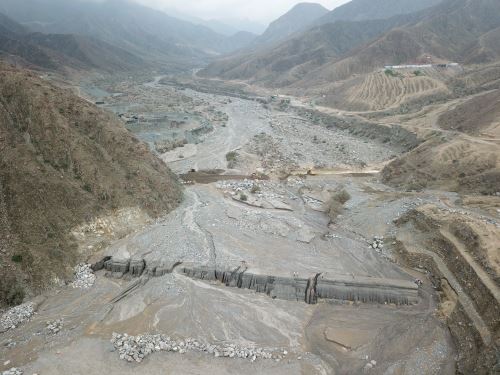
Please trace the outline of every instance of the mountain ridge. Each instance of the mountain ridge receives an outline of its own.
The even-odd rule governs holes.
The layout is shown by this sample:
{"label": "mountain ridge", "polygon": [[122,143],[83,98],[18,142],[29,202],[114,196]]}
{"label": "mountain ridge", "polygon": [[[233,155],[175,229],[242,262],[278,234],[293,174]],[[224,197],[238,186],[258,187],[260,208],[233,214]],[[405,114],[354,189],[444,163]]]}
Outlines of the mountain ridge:
{"label": "mountain ridge", "polygon": [[271,45],[283,40],[292,35],[306,28],[315,21],[329,12],[328,9],[317,3],[302,2],[297,4],[291,9],[283,15],[271,23],[262,35],[256,38],[252,46],[258,47]]}

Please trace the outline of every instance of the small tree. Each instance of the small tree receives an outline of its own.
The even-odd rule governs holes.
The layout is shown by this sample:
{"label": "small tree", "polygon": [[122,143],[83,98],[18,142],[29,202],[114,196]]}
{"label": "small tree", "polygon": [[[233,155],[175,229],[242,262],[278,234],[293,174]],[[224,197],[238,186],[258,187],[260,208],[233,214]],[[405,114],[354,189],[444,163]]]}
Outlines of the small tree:
{"label": "small tree", "polygon": [[332,222],[343,212],[345,203],[351,199],[350,195],[344,188],[333,193],[332,195],[326,204],[326,211],[330,219],[330,222]]}
{"label": "small tree", "polygon": [[233,151],[226,153],[226,159],[228,168],[232,169],[233,168],[236,166],[238,155],[238,153],[234,151]]}
{"label": "small tree", "polygon": [[394,70],[390,69],[386,69],[384,72],[387,76],[396,77],[397,75],[397,74]]}
{"label": "small tree", "polygon": [[261,191],[261,188],[257,185],[254,184],[251,190],[251,193],[254,194],[255,194]]}

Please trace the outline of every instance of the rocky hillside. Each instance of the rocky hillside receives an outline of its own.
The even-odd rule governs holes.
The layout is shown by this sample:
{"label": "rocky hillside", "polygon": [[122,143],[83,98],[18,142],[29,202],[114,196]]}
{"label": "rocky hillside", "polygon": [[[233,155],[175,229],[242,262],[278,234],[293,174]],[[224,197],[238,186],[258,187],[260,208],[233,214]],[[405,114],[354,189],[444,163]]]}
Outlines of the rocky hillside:
{"label": "rocky hillside", "polygon": [[2,238],[0,252],[0,301],[13,303],[24,290],[31,292],[39,290],[56,280],[67,276],[75,262],[86,255],[77,253],[77,244],[70,231],[80,225],[92,222],[95,218],[112,213],[121,208],[136,209],[154,218],[173,209],[181,199],[181,190],[174,176],[163,162],[151,154],[147,147],[128,132],[117,119],[67,91],[57,88],[30,72],[18,70],[5,65],[0,65],[0,193],[0,234]]}
{"label": "rocky hillside", "polygon": [[263,34],[255,40],[254,45],[258,46],[274,44],[275,43],[283,40],[297,32],[308,28],[310,25],[323,16],[328,13],[328,10],[319,4],[313,3],[300,3],[296,5],[288,12],[276,20],[272,22]]}

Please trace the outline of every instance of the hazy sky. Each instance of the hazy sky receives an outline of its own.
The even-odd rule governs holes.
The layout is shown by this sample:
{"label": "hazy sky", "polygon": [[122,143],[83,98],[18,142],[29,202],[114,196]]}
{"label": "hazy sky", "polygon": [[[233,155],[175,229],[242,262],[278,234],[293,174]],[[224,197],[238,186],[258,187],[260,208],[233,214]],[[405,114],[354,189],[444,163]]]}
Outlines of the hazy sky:
{"label": "hazy sky", "polygon": [[[302,1],[292,0],[136,0],[137,2],[160,9],[173,8],[190,15],[205,19],[225,19],[229,18],[246,19],[267,23],[275,19],[286,12],[294,5]],[[347,2],[349,0],[313,0],[312,2],[320,3],[328,9],[332,9],[337,6]]]}

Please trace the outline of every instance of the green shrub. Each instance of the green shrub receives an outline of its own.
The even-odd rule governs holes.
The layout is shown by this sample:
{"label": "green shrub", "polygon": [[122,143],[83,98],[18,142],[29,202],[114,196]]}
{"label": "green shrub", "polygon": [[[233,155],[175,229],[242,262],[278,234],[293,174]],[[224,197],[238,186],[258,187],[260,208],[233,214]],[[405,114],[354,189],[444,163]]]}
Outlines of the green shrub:
{"label": "green shrub", "polygon": [[233,151],[226,153],[226,160],[229,162],[237,159],[238,155],[238,153],[234,151]]}
{"label": "green shrub", "polygon": [[21,263],[23,259],[22,255],[18,254],[16,254],[11,257],[11,260],[16,263]]}
{"label": "green shrub", "polygon": [[245,201],[249,200],[248,199],[247,195],[246,195],[243,193],[241,193],[240,196],[240,200]]}
{"label": "green shrub", "polygon": [[396,77],[399,75],[393,70],[391,69],[386,69],[384,72],[387,76]]}
{"label": "green shrub", "polygon": [[226,153],[227,167],[231,169],[235,167],[237,162],[238,157],[238,153],[234,151],[233,151]]}
{"label": "green shrub", "polygon": [[255,194],[261,191],[261,188],[257,185],[253,185],[252,190],[251,188],[251,193],[254,194]]}
{"label": "green shrub", "polygon": [[349,193],[344,189],[341,190],[336,192],[331,198],[337,201],[343,205],[344,204],[351,199],[351,197]]}

